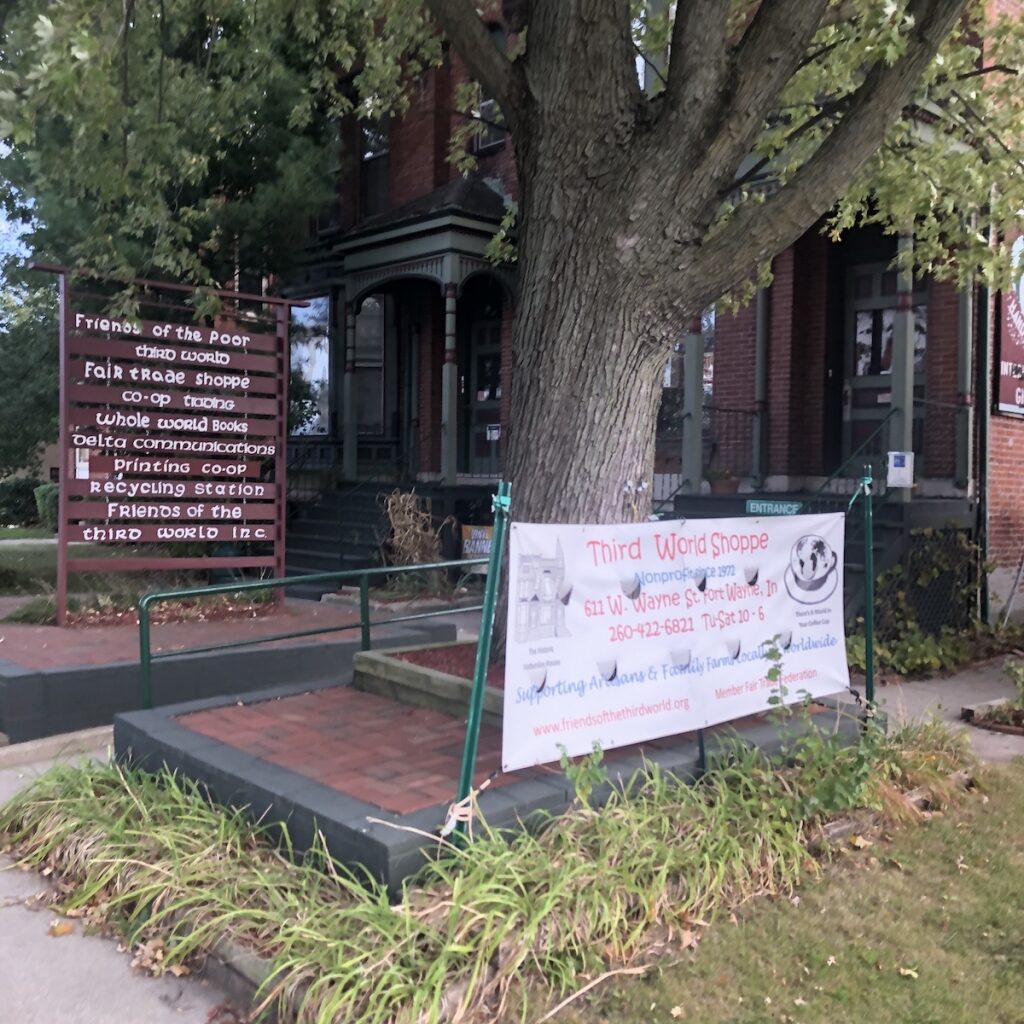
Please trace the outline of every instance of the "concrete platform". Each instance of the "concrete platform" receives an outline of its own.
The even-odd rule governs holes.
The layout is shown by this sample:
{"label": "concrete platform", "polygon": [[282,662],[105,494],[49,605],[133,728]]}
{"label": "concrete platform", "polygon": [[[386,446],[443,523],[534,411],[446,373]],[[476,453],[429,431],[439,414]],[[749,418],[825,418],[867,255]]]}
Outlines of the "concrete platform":
{"label": "concrete platform", "polygon": [[[402,704],[346,685],[291,685],[267,691],[193,702],[117,716],[113,729],[116,756],[153,772],[164,765],[202,783],[216,802],[247,808],[256,820],[286,823],[292,843],[299,854],[310,847],[319,829],[337,861],[366,869],[396,892],[404,880],[418,871],[437,844],[420,833],[437,833],[456,794],[465,728],[463,720],[433,709]],[[500,730],[486,724],[481,731],[475,784],[493,779],[479,801],[483,815],[493,827],[520,827],[538,813],[561,813],[572,801],[572,787],[558,766],[544,766],[509,774],[500,774]],[[608,752],[606,758],[612,785],[629,779],[648,760],[683,779],[694,779],[700,770],[697,734],[687,734]],[[773,722],[757,717],[707,731],[707,749],[712,754],[730,733],[771,753],[780,750],[779,730]],[[848,712],[833,705],[815,716],[815,724],[853,741],[860,725]],[[594,798],[606,799],[610,786]]]}

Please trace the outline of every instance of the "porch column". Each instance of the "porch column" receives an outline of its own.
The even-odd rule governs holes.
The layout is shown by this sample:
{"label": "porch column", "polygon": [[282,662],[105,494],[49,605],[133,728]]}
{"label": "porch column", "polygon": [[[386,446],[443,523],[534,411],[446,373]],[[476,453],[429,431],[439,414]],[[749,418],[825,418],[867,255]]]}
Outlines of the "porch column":
{"label": "porch column", "polygon": [[441,474],[443,483],[453,486],[456,482],[458,458],[458,373],[456,343],[456,287],[453,283],[444,286],[445,310],[445,346],[442,373],[441,454]]}
{"label": "porch column", "polygon": [[957,402],[955,483],[966,489],[972,488],[973,474],[974,401],[972,363],[974,326],[974,287],[972,279],[958,294],[957,369]]}
{"label": "porch column", "polygon": [[[898,249],[900,267],[897,277],[897,306],[893,329],[891,376],[891,407],[895,413],[890,423],[889,448],[896,451],[913,451],[915,330],[913,303],[913,233],[905,231],[899,234]],[[900,488],[898,494],[900,501],[910,501],[912,494],[911,488]]]}
{"label": "porch column", "polygon": [[351,480],[356,478],[357,469],[358,421],[357,416],[355,380],[355,309],[353,303],[345,303],[345,357],[342,390],[342,471],[345,478]]}
{"label": "porch column", "polygon": [[683,420],[681,466],[682,474],[681,493],[699,495],[701,491],[702,471],[703,379],[704,350],[700,319],[693,319],[683,337]]}

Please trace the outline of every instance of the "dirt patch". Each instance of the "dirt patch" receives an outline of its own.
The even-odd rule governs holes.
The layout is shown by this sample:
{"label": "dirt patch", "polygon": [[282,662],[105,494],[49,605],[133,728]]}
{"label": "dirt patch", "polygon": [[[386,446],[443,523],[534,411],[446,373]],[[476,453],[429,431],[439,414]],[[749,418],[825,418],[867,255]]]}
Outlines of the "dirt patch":
{"label": "dirt patch", "polygon": [[[472,680],[475,665],[476,651],[476,643],[460,644],[402,652],[393,655],[406,662],[466,679]],[[500,664],[492,664],[488,667],[487,678],[487,685],[500,689],[504,688],[504,666]]]}

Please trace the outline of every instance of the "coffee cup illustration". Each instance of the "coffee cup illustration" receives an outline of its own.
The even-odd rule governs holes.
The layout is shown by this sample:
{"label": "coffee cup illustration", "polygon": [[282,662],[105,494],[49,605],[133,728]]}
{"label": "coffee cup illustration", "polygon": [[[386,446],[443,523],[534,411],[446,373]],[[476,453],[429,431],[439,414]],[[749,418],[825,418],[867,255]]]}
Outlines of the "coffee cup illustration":
{"label": "coffee cup illustration", "polygon": [[793,599],[806,604],[820,603],[828,598],[834,592],[838,579],[838,555],[824,538],[818,535],[804,535],[792,546],[789,564],[785,576],[787,590]]}

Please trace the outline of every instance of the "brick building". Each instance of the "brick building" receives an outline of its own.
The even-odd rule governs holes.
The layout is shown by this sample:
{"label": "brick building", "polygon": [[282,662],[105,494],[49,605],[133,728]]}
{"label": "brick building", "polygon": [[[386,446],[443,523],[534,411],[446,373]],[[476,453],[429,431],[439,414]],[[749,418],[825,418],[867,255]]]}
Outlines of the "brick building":
{"label": "brick building", "polygon": [[[992,578],[997,606],[1004,601],[1024,545],[1024,398],[1015,409],[997,402],[1000,359],[1024,365],[1024,358],[1006,355],[1011,298],[963,291],[937,280],[912,281],[890,269],[898,247],[914,241],[863,228],[833,244],[815,229],[775,259],[773,284],[739,312],[714,317],[713,342],[681,326],[680,355],[668,365],[653,488],[661,511],[694,516],[742,513],[749,495],[787,496],[809,507],[841,507],[866,463],[883,476],[886,451],[914,450],[916,488],[878,494],[888,513],[886,553],[891,562],[916,526],[954,526],[984,540],[998,568]],[[346,123],[342,130],[337,202],[318,224],[304,267],[290,280],[290,292],[312,301],[297,317],[293,361],[318,387],[318,411],[290,446],[291,477],[308,496],[321,494],[290,527],[290,570],[329,569],[368,555],[373,533],[351,525],[372,519],[373,495],[398,483],[431,498],[435,513],[486,522],[490,491],[501,470],[508,427],[515,275],[488,262],[485,251],[517,186],[512,145],[498,126],[476,140],[477,169],[465,177],[448,161],[457,87],[469,78],[457,56],[450,54],[417,85],[408,112],[385,123]]]}

